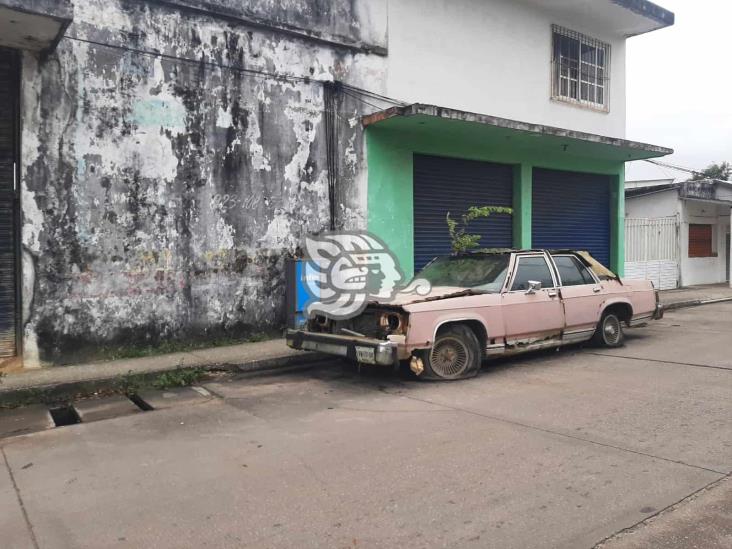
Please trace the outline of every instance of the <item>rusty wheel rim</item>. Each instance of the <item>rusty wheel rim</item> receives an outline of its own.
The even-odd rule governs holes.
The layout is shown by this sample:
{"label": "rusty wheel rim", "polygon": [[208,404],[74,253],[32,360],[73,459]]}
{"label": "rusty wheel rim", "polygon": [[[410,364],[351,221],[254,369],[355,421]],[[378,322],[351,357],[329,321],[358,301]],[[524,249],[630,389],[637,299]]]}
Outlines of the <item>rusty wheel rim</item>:
{"label": "rusty wheel rim", "polygon": [[614,315],[607,315],[603,324],[603,334],[605,341],[608,345],[614,345],[619,342],[621,331],[620,320]]}
{"label": "rusty wheel rim", "polygon": [[443,337],[434,345],[430,355],[430,364],[434,373],[444,378],[453,378],[458,376],[463,373],[468,363],[469,352],[465,344],[459,339],[452,337]]}

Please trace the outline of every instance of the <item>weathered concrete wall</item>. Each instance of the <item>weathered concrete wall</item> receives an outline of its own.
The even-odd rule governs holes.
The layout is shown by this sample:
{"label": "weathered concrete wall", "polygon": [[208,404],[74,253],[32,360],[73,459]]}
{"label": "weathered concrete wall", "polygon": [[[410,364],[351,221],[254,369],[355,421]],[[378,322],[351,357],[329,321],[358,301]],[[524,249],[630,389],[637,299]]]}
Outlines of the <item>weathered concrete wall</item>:
{"label": "weathered concrete wall", "polygon": [[364,50],[386,53],[387,47],[387,0],[347,1],[317,0],[137,0],[142,3],[152,1],[162,4],[193,9],[199,12],[213,12],[236,20],[259,24],[293,32],[329,42]]}
{"label": "weathered concrete wall", "polygon": [[[86,0],[75,2],[74,23],[67,34],[85,40],[121,46],[113,48],[66,38],[48,60],[26,52],[23,61],[22,134],[23,285],[26,363],[68,361],[94,345],[155,343],[158,339],[244,334],[283,325],[284,259],[297,251],[305,234],[329,228],[329,208],[323,116],[323,86],[314,80],[339,80],[372,88],[383,80],[383,58],[259,28],[252,28],[160,5],[129,0]],[[362,226],[365,213],[365,184],[362,135],[357,119],[365,105],[344,95],[338,109],[340,176],[337,207],[339,226]],[[279,80],[220,67],[234,66],[274,73],[309,76],[313,81]],[[124,48],[161,52],[162,56],[147,55]]]}
{"label": "weathered concrete wall", "polygon": [[31,14],[40,14],[59,19],[70,19],[73,14],[73,9],[71,0],[0,0],[0,8],[7,8],[20,11]]}

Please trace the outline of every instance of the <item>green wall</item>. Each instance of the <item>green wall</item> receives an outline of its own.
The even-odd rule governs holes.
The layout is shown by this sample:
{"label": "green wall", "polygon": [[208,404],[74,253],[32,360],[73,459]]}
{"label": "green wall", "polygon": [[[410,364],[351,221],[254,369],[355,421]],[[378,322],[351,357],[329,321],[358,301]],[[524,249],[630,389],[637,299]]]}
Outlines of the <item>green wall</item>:
{"label": "green wall", "polygon": [[531,248],[531,217],[532,171],[534,167],[611,175],[611,269],[622,276],[624,260],[624,161],[576,155],[566,146],[558,147],[555,141],[538,137],[530,137],[521,132],[509,133],[487,132],[479,126],[464,123],[457,132],[453,124],[447,127],[420,122],[417,127],[407,130],[369,126],[366,131],[368,167],[368,211],[367,218],[368,230],[382,238],[397,256],[406,275],[411,276],[414,270],[413,245],[413,155],[417,153],[514,164],[514,215],[513,224],[514,246],[518,248]]}

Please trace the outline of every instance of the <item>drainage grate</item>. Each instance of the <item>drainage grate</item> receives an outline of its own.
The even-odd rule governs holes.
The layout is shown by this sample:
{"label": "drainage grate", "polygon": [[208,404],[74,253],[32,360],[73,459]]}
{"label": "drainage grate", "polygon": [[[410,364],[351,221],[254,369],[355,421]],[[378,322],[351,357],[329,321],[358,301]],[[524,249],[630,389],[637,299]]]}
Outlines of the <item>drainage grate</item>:
{"label": "drainage grate", "polygon": [[70,405],[64,405],[56,408],[48,409],[56,426],[58,427],[82,423],[75,409]]}
{"label": "drainage grate", "polygon": [[129,400],[133,402],[135,405],[143,411],[151,411],[155,408],[149,404],[138,395],[137,394],[133,394],[128,396]]}

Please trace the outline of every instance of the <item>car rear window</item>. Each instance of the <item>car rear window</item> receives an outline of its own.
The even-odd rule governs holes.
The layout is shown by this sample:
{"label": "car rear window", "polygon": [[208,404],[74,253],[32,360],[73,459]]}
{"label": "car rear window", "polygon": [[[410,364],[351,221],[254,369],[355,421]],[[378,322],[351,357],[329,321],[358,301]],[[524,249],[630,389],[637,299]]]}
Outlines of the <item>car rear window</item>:
{"label": "car rear window", "polygon": [[586,267],[580,263],[577,258],[570,256],[553,256],[553,259],[558,269],[562,286],[568,286],[594,284],[596,282]]}

